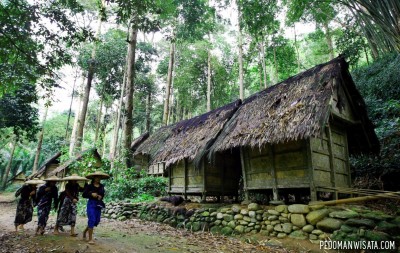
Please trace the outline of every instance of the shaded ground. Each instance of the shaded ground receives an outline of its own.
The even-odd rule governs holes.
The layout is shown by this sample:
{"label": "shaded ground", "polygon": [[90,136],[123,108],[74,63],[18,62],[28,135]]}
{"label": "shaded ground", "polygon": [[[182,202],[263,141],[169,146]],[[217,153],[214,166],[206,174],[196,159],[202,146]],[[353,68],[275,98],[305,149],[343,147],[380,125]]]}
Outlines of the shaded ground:
{"label": "shaded ground", "polygon": [[[152,252],[246,252],[319,252],[318,246],[305,241],[301,241],[289,239],[279,241],[272,239],[261,238],[255,235],[237,238],[232,237],[214,236],[209,233],[193,233],[183,230],[173,228],[167,225],[133,219],[123,222],[112,220],[103,219],[99,227],[95,229],[96,245],[90,245],[83,241],[80,233],[78,237],[72,237],[66,232],[57,236],[53,235],[50,229],[54,226],[55,216],[51,215],[48,222],[48,228],[44,236],[34,236],[34,229],[37,222],[37,216],[33,216],[33,221],[27,224],[24,232],[14,233],[13,223],[15,215],[16,203],[12,202],[7,203],[11,198],[6,197],[0,193],[0,253],[11,252],[29,253],[38,252],[49,252],[88,253],[101,252],[124,253],[141,252],[145,253]],[[77,224],[77,233],[82,231],[87,221],[85,217],[78,217]],[[284,246],[292,249],[290,250],[282,246]],[[266,243],[271,245],[265,246]],[[69,227],[66,227],[67,232]],[[251,242],[251,244],[245,242]]]}

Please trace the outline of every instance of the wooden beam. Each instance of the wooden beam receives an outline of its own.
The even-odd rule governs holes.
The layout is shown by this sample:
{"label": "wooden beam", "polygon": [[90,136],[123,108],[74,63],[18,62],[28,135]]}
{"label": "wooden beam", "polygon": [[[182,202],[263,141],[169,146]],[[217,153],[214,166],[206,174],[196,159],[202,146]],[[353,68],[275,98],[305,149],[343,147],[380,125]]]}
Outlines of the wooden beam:
{"label": "wooden beam", "polygon": [[204,157],[201,162],[202,175],[203,179],[203,185],[202,196],[202,200],[201,200],[203,203],[206,202],[206,188],[207,186],[206,179],[205,166]]}
{"label": "wooden beam", "polygon": [[168,169],[169,185],[169,189],[168,193],[172,192],[171,191],[172,181],[172,166],[169,166]]}
{"label": "wooden beam", "polygon": [[187,174],[188,165],[187,158],[184,158],[184,197],[186,200],[187,196],[187,190],[188,172]]}
{"label": "wooden beam", "polygon": [[[328,131],[327,135],[328,137],[328,149],[330,154],[329,157],[330,168],[331,178],[331,182],[332,186],[336,188],[336,173],[334,165],[334,161],[333,146],[332,138],[331,127],[329,123],[326,127],[326,128]],[[336,190],[334,196],[336,200],[338,198],[338,194]]]}
{"label": "wooden beam", "polygon": [[311,145],[311,138],[308,138],[306,141],[306,148],[307,164],[309,173],[310,187],[310,195],[311,201],[316,201],[317,199],[317,195],[314,180],[314,168],[312,162],[312,153],[313,151]]}
{"label": "wooden beam", "polygon": [[275,158],[274,145],[271,145],[269,155],[271,156],[272,162],[272,166],[271,175],[273,179],[272,192],[273,190],[273,200],[278,200],[278,187],[275,162]]}
{"label": "wooden beam", "polygon": [[243,183],[244,196],[246,202],[247,201],[249,200],[249,198],[247,185],[246,170],[250,168],[248,168],[246,167],[244,151],[245,150],[244,147],[240,147],[240,155],[242,171]]}
{"label": "wooden beam", "polygon": [[[345,149],[346,155],[345,153],[346,159],[346,164],[348,175],[348,187],[351,187],[351,173],[349,157],[349,151],[348,144],[347,131],[344,131],[345,141]],[[351,194],[351,197],[353,197],[353,194]]]}

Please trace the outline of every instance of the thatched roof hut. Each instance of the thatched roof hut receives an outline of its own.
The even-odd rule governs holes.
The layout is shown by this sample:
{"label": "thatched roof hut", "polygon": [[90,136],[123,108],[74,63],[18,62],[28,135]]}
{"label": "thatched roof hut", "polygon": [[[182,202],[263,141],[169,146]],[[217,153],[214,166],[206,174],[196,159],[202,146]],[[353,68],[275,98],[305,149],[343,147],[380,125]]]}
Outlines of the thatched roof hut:
{"label": "thatched roof hut", "polygon": [[[259,148],[267,144],[281,143],[319,136],[331,117],[336,114],[335,106],[339,111],[347,109],[342,106],[350,106],[357,118],[356,124],[350,128],[349,138],[354,141],[350,147],[350,152],[377,152],[379,148],[379,142],[375,134],[373,125],[368,118],[365,103],[357,89],[348,71],[348,65],[341,56],[331,61],[317,66],[257,93],[244,100],[242,105],[225,127],[223,132],[216,141],[212,148],[213,153],[242,146],[255,147]],[[344,105],[341,97],[332,105],[332,98],[339,89],[350,96],[351,100],[349,105]]]}
{"label": "thatched roof hut", "polygon": [[38,178],[42,179],[48,177],[50,172],[51,172],[55,169],[56,169],[60,162],[59,159],[61,155],[61,152],[58,152],[44,162],[43,163],[36,173],[34,173],[28,176],[27,178],[29,179]]}
{"label": "thatched roof hut", "polygon": [[85,150],[78,154],[74,157],[64,163],[56,168],[55,170],[48,174],[50,176],[58,174],[59,177],[63,177],[67,171],[70,166],[74,163],[81,160],[82,159],[87,156],[92,156],[95,160],[94,166],[99,168],[102,164],[102,162],[101,157],[96,148],[92,148]]}
{"label": "thatched roof hut", "polygon": [[130,147],[132,152],[133,152],[146,140],[149,136],[149,132],[145,132],[145,133],[141,135],[132,141],[134,142],[131,143],[131,147]]}
{"label": "thatched roof hut", "polygon": [[165,141],[169,138],[172,133],[171,130],[174,126],[175,125],[170,125],[166,126],[161,127],[147,138],[138,146],[136,148],[133,155],[135,156],[140,155],[148,156],[149,160],[150,165],[151,164],[156,156],[160,151],[164,145]]}
{"label": "thatched roof hut", "polygon": [[302,189],[310,194],[312,200],[316,200],[318,191],[334,191],[339,188],[350,187],[351,183],[351,177],[349,161],[349,154],[363,152],[379,152],[379,144],[373,125],[368,118],[365,104],[348,71],[348,65],[341,56],[331,61],[317,66],[255,94],[244,100],[241,106],[228,122],[210,150],[209,158],[227,150],[240,150],[241,163],[245,194],[251,191],[272,190],[273,198],[277,200],[280,191],[296,188],[295,193]]}
{"label": "thatched roof hut", "polygon": [[241,99],[237,101],[190,119],[179,122],[171,129],[172,132],[169,138],[167,138],[161,150],[157,154],[154,159],[154,162],[165,162],[167,167],[171,164],[175,163],[186,158],[193,160],[200,161],[203,156],[212,145],[214,141],[221,131],[226,123],[236,111],[239,107],[241,103]]}

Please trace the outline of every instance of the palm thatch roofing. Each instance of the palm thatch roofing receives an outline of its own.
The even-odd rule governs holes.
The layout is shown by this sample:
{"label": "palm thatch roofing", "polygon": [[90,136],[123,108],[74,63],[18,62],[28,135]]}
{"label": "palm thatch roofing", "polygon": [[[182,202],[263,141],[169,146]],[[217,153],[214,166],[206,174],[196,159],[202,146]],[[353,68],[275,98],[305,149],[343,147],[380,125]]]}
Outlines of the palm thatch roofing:
{"label": "palm thatch roofing", "polygon": [[149,160],[151,164],[152,163],[155,157],[162,148],[165,142],[170,136],[172,133],[171,129],[175,126],[173,123],[172,125],[164,126],[161,127],[142,142],[136,146],[135,150],[134,151],[133,156],[142,155],[144,155],[149,156]]}
{"label": "palm thatch roofing", "polygon": [[49,176],[52,176],[57,174],[58,173],[63,171],[73,164],[75,162],[80,160],[87,155],[88,155],[92,154],[96,160],[101,161],[101,157],[96,148],[92,148],[85,150],[80,153],[74,157],[64,163],[58,167],[53,171],[50,174],[49,172]]}
{"label": "palm thatch roofing", "polygon": [[198,166],[201,159],[213,143],[223,128],[225,124],[237,110],[241,104],[241,100],[237,100],[237,101],[190,119],[178,122],[171,130],[171,134],[166,140],[161,150],[157,154],[154,159],[154,162],[164,162],[167,167],[171,164],[175,163],[186,158],[190,160],[195,160],[195,165]]}
{"label": "palm thatch roofing", "polygon": [[42,176],[46,171],[47,166],[52,163],[56,162],[57,159],[61,156],[61,152],[57,152],[57,153],[44,162],[38,170],[37,172],[28,176],[27,179],[32,179],[36,177],[38,178]]}
{"label": "palm thatch roofing", "polygon": [[331,106],[330,101],[335,89],[340,85],[346,89],[352,101],[352,109],[360,122],[352,131],[360,136],[356,137],[349,134],[349,138],[359,139],[358,151],[379,151],[379,142],[374,131],[374,127],[368,118],[365,103],[355,86],[348,71],[348,65],[342,57],[338,57],[329,62],[319,65],[255,94],[244,100],[241,106],[228,122],[210,150],[210,154],[242,146],[261,147],[267,144],[281,143],[293,140],[298,140],[320,135],[331,115]]}
{"label": "palm thatch roofing", "polygon": [[145,132],[145,133],[141,135],[132,141],[134,142],[131,143],[131,147],[130,147],[133,152],[149,137],[149,132]]}

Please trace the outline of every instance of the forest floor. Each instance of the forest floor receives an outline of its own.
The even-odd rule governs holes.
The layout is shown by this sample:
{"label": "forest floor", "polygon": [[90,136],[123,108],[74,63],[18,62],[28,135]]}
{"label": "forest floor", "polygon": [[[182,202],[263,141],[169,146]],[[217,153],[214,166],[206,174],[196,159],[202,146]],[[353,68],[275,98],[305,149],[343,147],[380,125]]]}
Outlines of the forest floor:
{"label": "forest floor", "polygon": [[45,252],[92,253],[98,252],[125,253],[141,252],[145,253],[156,252],[249,252],[320,252],[319,245],[314,245],[307,241],[290,239],[284,240],[261,238],[255,235],[251,236],[232,237],[216,236],[209,233],[192,233],[185,230],[173,228],[167,225],[134,219],[121,222],[103,218],[99,226],[95,230],[96,245],[90,245],[82,239],[82,232],[87,221],[85,217],[78,216],[77,227],[78,237],[69,237],[69,227],[65,227],[66,231],[56,236],[52,232],[55,222],[55,214],[49,217],[46,233],[42,236],[35,236],[34,231],[37,221],[37,217],[35,213],[32,222],[26,224],[23,232],[15,233],[13,223],[16,207],[16,203],[9,194],[0,193],[0,253],[10,252],[21,253]]}

